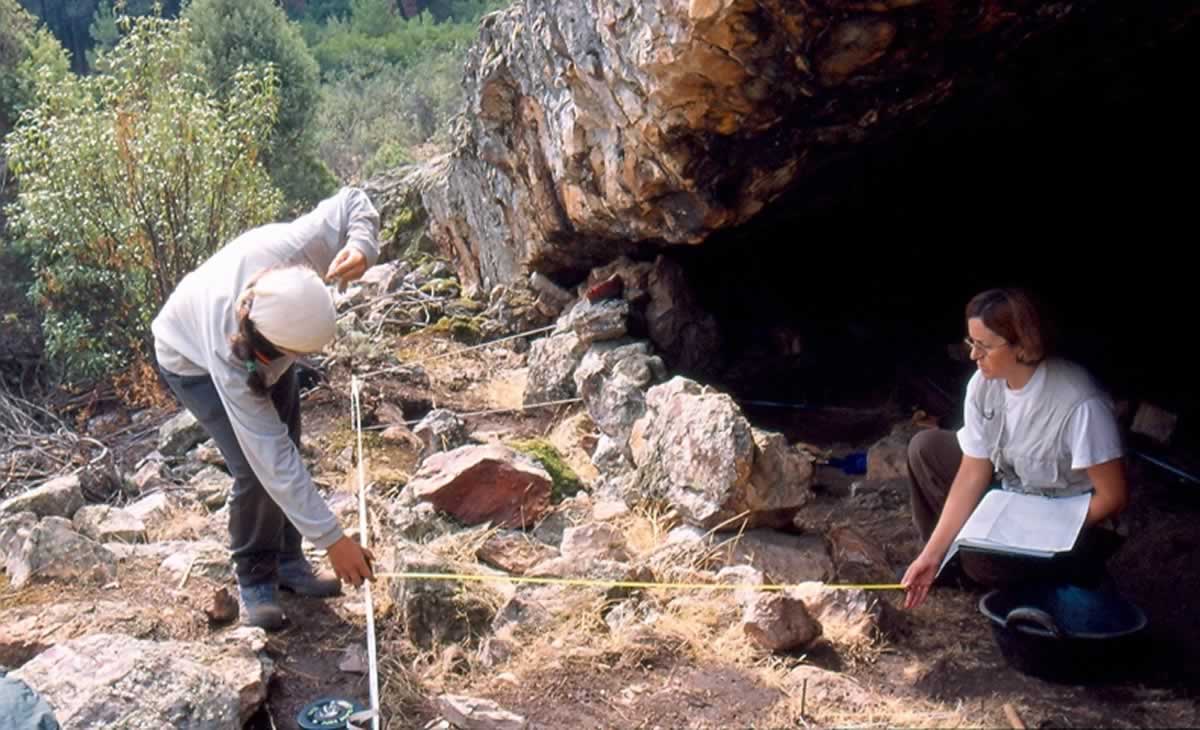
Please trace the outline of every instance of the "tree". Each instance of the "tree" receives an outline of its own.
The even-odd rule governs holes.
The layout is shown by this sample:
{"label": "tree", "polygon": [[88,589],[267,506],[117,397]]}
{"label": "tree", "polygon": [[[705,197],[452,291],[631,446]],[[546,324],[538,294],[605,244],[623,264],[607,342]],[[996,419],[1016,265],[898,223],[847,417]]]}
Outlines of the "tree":
{"label": "tree", "polygon": [[[51,33],[37,27],[36,20],[14,0],[0,0],[0,142],[5,138],[23,110],[34,104],[35,69],[40,68],[48,78],[60,78],[69,74],[66,54]],[[0,146],[0,333],[0,391],[7,376],[23,377],[27,371],[23,359],[40,352],[40,337],[36,314],[23,295],[32,283],[31,264],[27,251],[9,241],[7,221],[2,209],[15,193],[14,176],[10,175],[7,161]]]}
{"label": "tree", "polygon": [[23,95],[21,91],[22,81],[19,76],[18,66],[28,55],[34,29],[33,19],[17,4],[16,0],[0,0],[0,137],[6,134],[21,107]]}
{"label": "tree", "polygon": [[96,75],[53,80],[48,73],[38,78],[38,105],[26,113],[12,132],[5,148],[19,184],[18,200],[10,209],[13,227],[30,243],[37,280],[30,293],[44,312],[43,330],[48,354],[69,379],[80,380],[112,373],[147,350],[150,320],[179,280],[222,244],[241,231],[277,217],[282,200],[258,160],[278,110],[277,80],[271,67],[242,68],[232,73],[222,95],[214,93],[189,47],[187,23],[150,16],[127,20],[128,30],[111,53],[98,56]]}
{"label": "tree", "polygon": [[[89,51],[93,48],[94,37],[90,31],[101,11],[99,0],[20,0],[27,10],[43,21],[68,52],[73,70],[82,74],[89,69],[90,63]],[[165,17],[174,17],[178,14],[180,0],[125,0],[114,5],[125,15],[143,15],[151,13]]]}
{"label": "tree", "polygon": [[331,173],[317,160],[311,127],[318,97],[318,67],[297,28],[272,0],[196,0],[183,12],[192,29],[192,43],[213,87],[224,93],[237,69],[244,65],[273,64],[277,70],[280,86],[280,110],[265,157],[274,182],[283,190],[290,207],[301,208],[314,204],[331,192],[336,185]]}
{"label": "tree", "polygon": [[351,30],[355,32],[370,38],[379,38],[392,34],[399,26],[401,19],[397,14],[392,0],[352,0],[351,7]]}
{"label": "tree", "polygon": [[341,17],[348,16],[350,11],[350,0],[284,0],[284,6],[290,18],[297,21],[304,20],[320,23],[331,17]]}
{"label": "tree", "polygon": [[115,0],[115,4],[109,0],[100,0],[88,30],[92,43],[86,52],[86,56],[89,68],[94,68],[99,53],[110,50],[117,44],[121,33],[117,20],[122,16],[134,16],[153,15],[165,17],[174,17],[166,14],[162,3],[158,0]]}
{"label": "tree", "polygon": [[117,13],[110,2],[101,2],[96,11],[89,29],[89,35],[94,43],[87,53],[87,59],[90,67],[94,67],[99,53],[107,51],[115,47],[120,37],[120,32],[117,21]]}
{"label": "tree", "polygon": [[6,135],[22,110],[34,102],[34,80],[36,69],[43,68],[55,78],[60,78],[68,72],[68,61],[65,51],[50,33],[37,27],[36,19],[13,0],[0,0],[0,141]]}

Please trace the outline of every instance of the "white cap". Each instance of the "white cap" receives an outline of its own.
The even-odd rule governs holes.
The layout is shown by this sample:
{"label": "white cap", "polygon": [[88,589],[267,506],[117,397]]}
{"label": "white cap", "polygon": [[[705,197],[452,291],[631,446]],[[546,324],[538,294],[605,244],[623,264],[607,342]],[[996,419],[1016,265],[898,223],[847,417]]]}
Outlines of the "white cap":
{"label": "white cap", "polygon": [[261,335],[274,345],[298,353],[318,352],[333,339],[336,329],[336,311],[331,294],[321,278],[311,269],[299,266],[269,271],[253,285],[254,298],[250,309],[249,318]]}

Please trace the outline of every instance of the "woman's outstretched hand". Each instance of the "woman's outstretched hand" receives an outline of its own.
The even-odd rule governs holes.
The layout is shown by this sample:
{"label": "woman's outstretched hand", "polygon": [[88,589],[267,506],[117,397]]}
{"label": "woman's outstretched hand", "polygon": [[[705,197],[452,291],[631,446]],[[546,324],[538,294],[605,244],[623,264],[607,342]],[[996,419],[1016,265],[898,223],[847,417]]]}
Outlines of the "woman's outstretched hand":
{"label": "woman's outstretched hand", "polygon": [[926,598],[936,575],[941,559],[930,556],[923,551],[908,568],[901,582],[907,592],[905,603],[905,609],[911,609],[919,607]]}

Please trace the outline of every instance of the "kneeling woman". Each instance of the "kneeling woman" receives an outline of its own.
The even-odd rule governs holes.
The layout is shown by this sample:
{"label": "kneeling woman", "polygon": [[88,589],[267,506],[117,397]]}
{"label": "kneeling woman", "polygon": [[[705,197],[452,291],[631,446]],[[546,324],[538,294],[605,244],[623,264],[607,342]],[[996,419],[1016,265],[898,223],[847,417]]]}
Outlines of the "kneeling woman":
{"label": "kneeling woman", "polygon": [[[315,487],[299,452],[301,429],[296,357],[321,350],[335,335],[335,309],[330,293],[318,272],[342,283],[359,277],[378,257],[378,214],[363,191],[347,187],[292,223],[263,225],[238,236],[181,281],[152,324],[157,360],[167,384],[217,444],[234,478],[229,507],[230,544],[245,623],[269,629],[279,628],[285,619],[276,594],[279,587],[307,596],[337,595],[342,580],[356,585],[372,577],[370,553],[343,534],[335,516]],[[337,577],[316,574],[300,550],[302,537],[326,552]]]}
{"label": "kneeling woman", "polygon": [[1052,580],[1095,580],[1119,541],[1108,527],[1129,501],[1120,431],[1110,401],[1080,366],[1048,355],[1047,336],[1040,313],[1027,292],[1006,289],[985,291],[970,300],[966,312],[969,354],[978,367],[967,387],[963,428],[956,433],[938,429],[919,433],[908,446],[914,522],[926,544],[901,581],[908,591],[906,606],[915,607],[923,603],[945,554],[997,475],[1003,489],[1058,497],[1092,493],[1083,532],[1070,554],[1043,561],[1004,558],[960,551],[963,572],[981,584],[994,585],[1037,577]]}

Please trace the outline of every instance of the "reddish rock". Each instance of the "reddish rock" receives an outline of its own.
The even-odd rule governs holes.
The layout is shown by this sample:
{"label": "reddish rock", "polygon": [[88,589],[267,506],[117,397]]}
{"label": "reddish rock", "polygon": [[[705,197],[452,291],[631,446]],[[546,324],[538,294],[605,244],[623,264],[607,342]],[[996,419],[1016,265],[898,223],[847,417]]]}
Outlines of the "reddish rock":
{"label": "reddish rock", "polygon": [[425,460],[409,485],[417,499],[429,502],[438,510],[450,514],[463,523],[473,525],[487,522],[504,527],[525,527],[536,523],[550,505],[551,479],[543,467],[531,458],[505,446],[497,445],[470,445],[434,455]]}

